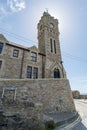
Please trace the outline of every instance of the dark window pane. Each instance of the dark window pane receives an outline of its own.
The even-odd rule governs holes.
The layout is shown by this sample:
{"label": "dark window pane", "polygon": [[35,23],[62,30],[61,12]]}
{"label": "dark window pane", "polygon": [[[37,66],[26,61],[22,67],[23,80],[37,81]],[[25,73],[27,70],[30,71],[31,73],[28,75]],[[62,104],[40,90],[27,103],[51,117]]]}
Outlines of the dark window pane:
{"label": "dark window pane", "polygon": [[59,69],[56,69],[55,67],[54,72],[54,78],[60,78],[60,74]]}
{"label": "dark window pane", "polygon": [[19,50],[13,50],[13,57],[18,57],[19,53]]}
{"label": "dark window pane", "polygon": [[34,79],[38,78],[38,68],[34,67],[33,72],[33,77]]}
{"label": "dark window pane", "polygon": [[4,44],[0,42],[0,55],[2,53],[3,45]]}
{"label": "dark window pane", "polygon": [[32,67],[31,66],[27,66],[27,78],[32,78]]}
{"label": "dark window pane", "polygon": [[36,62],[37,60],[37,53],[33,52],[31,52],[31,61],[32,61]]}
{"label": "dark window pane", "polygon": [[56,55],[56,44],[54,39],[54,51]]}
{"label": "dark window pane", "polygon": [[50,42],[51,52],[53,52],[52,41],[52,39],[50,39]]}
{"label": "dark window pane", "polygon": [[0,68],[1,70],[2,62],[2,61],[0,61]]}

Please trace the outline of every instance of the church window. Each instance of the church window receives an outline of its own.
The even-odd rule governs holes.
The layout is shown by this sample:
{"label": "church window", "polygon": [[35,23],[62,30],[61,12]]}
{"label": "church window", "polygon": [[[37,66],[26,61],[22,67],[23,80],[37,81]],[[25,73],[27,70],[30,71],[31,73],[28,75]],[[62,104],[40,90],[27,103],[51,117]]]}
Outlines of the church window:
{"label": "church window", "polygon": [[32,61],[36,62],[37,60],[37,53],[35,52],[31,52],[31,61]]}
{"label": "church window", "polygon": [[53,52],[52,40],[52,39],[51,37],[50,42],[51,52]]}
{"label": "church window", "polygon": [[54,39],[54,51],[56,55],[56,44]]}
{"label": "church window", "polygon": [[27,66],[27,78],[32,78],[32,67],[31,66]]}
{"label": "church window", "polygon": [[60,78],[60,74],[59,69],[56,69],[55,67],[54,72],[54,78]]}
{"label": "church window", "polygon": [[0,61],[0,68],[1,70],[2,62],[2,61]]}
{"label": "church window", "polygon": [[39,68],[35,67],[33,69],[33,78],[36,79],[38,78],[38,69]]}
{"label": "church window", "polygon": [[3,47],[3,43],[0,42],[0,55],[2,53]]}
{"label": "church window", "polygon": [[19,53],[19,50],[14,49],[13,52],[13,57],[18,57]]}

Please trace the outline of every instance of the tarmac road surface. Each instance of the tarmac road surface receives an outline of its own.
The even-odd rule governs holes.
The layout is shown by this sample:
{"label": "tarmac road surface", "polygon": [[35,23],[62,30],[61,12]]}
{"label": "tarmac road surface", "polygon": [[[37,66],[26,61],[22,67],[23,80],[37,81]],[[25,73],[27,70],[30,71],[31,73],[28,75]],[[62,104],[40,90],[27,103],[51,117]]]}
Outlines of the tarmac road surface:
{"label": "tarmac road surface", "polygon": [[60,128],[62,129],[58,128],[54,129],[56,130],[87,130],[87,100],[74,100],[75,102],[76,109],[81,117],[82,119],[82,121],[78,123],[74,124],[76,123],[69,124],[67,123],[66,127],[62,128],[64,127]]}
{"label": "tarmac road surface", "polygon": [[87,100],[75,100],[75,103],[76,109],[80,115],[82,119],[81,123],[79,123],[74,127],[69,130],[87,130]]}
{"label": "tarmac road surface", "polygon": [[82,118],[82,122],[87,128],[87,100],[75,100],[76,110],[78,111]]}

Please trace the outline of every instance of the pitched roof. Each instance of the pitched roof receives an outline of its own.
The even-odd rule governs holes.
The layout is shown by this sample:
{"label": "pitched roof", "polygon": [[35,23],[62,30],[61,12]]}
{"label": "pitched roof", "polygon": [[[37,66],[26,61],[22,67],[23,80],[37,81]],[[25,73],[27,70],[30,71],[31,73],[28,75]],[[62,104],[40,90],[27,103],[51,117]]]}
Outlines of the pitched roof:
{"label": "pitched roof", "polygon": [[9,41],[7,44],[11,46],[12,46],[23,49],[29,50],[29,47],[26,47],[22,45],[12,42]]}
{"label": "pitched roof", "polygon": [[22,45],[12,42],[8,41],[3,34],[0,34],[0,41],[7,44],[7,45],[12,46],[19,48],[28,50],[29,52],[29,47],[26,47]]}
{"label": "pitched roof", "polygon": [[38,49],[35,45],[31,47],[30,46],[30,50],[38,51]]}
{"label": "pitched roof", "polygon": [[0,41],[3,42],[8,42],[8,41],[4,36],[3,34],[0,34]]}

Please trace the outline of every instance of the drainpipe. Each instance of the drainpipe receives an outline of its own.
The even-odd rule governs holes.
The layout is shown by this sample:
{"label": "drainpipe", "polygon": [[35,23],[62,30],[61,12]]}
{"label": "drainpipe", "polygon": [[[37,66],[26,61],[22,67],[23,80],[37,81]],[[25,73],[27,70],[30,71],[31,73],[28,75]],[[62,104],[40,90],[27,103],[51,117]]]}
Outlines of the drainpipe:
{"label": "drainpipe", "polygon": [[22,79],[22,75],[23,67],[24,58],[25,50],[23,50],[23,53],[21,63],[20,75],[20,79]]}

